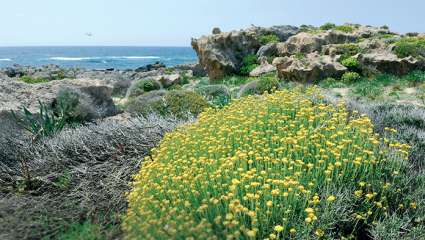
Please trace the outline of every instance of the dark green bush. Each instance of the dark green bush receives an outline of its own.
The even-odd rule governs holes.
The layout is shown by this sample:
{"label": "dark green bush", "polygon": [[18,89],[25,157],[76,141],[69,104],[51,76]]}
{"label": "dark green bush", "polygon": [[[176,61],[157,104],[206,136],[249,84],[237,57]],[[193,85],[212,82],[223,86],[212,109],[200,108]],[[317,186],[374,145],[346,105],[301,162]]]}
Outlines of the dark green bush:
{"label": "dark green bush", "polygon": [[326,23],[321,26],[320,27],[321,30],[330,30],[335,28],[336,26],[335,24],[331,23]]}
{"label": "dark green bush", "polygon": [[128,97],[135,97],[154,90],[158,90],[161,89],[161,84],[157,81],[153,79],[141,79],[143,80],[139,80],[132,85],[129,90]]}
{"label": "dark green bush", "polygon": [[243,75],[248,76],[250,72],[256,68],[258,66],[257,61],[257,57],[255,54],[252,54],[248,55],[243,58],[242,65],[240,70],[240,74]]}
{"label": "dark green bush", "polygon": [[421,37],[405,37],[395,42],[395,47],[394,51],[397,56],[402,58],[410,56],[417,57],[424,57],[425,55],[425,38]]}
{"label": "dark green bush", "polygon": [[262,35],[258,38],[259,42],[263,45],[265,45],[269,43],[276,43],[280,42],[280,41],[279,37],[275,34],[269,34],[265,35]]}
{"label": "dark green bush", "polygon": [[359,74],[356,72],[346,72],[346,74],[345,72],[341,78],[342,82],[347,83],[351,83],[359,81],[361,78],[360,74]]}
{"label": "dark green bush", "polygon": [[418,85],[416,84],[424,83],[425,81],[425,72],[416,70],[417,71],[413,71],[406,75],[402,77],[402,80],[408,81],[410,83],[414,86]]}

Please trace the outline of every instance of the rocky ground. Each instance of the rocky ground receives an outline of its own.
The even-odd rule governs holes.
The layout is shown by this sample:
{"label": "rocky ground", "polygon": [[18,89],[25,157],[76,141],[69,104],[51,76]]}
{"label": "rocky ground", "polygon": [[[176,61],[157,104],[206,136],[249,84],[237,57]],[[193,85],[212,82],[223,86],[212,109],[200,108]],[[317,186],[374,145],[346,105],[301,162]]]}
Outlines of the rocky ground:
{"label": "rocky ground", "polygon": [[243,30],[222,33],[217,27],[211,35],[192,40],[192,45],[199,58],[199,64],[182,65],[170,68],[158,63],[131,70],[105,70],[67,69],[52,65],[42,67],[16,66],[0,70],[0,239],[55,239],[76,226],[101,226],[95,228],[104,239],[120,238],[119,220],[126,207],[124,193],[129,189],[127,183],[151,148],[157,145],[164,134],[179,125],[189,121],[207,107],[222,108],[233,99],[283,88],[303,87],[313,84],[322,89],[331,102],[346,101],[352,109],[366,113],[376,122],[378,132],[389,126],[403,130],[399,138],[414,146],[411,160],[420,173],[423,168],[424,140],[425,66],[425,35],[414,33],[402,35],[393,32],[386,27],[375,27],[350,24],[339,26],[328,24],[320,27],[302,26],[253,27]]}

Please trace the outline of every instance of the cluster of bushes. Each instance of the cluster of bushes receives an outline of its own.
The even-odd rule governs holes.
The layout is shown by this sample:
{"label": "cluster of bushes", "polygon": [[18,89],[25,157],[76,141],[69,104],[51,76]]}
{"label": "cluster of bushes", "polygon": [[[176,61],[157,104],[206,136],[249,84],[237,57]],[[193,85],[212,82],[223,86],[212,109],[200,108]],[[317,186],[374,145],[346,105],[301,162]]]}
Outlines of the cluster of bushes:
{"label": "cluster of bushes", "polygon": [[276,43],[280,42],[280,38],[275,34],[266,34],[268,35],[263,35],[259,36],[258,41],[259,39],[259,42],[263,45],[265,45],[269,43]]}
{"label": "cluster of bushes", "polygon": [[335,30],[349,33],[354,31],[354,27],[349,25],[338,25],[331,23],[326,23],[319,27],[320,30]]}
{"label": "cluster of bushes", "polygon": [[425,55],[425,38],[423,37],[405,37],[395,42],[395,47],[394,51],[397,56],[402,58],[410,56],[417,57],[424,57]]}
{"label": "cluster of bushes", "polygon": [[49,82],[50,80],[46,78],[40,77],[23,76],[19,78],[21,79],[20,80],[26,83],[33,84]]}
{"label": "cluster of bushes", "polygon": [[[129,206],[123,226],[129,239],[261,239],[364,238],[370,232],[377,233],[376,224],[388,220],[392,215],[416,216],[418,204],[414,198],[406,197],[400,188],[405,187],[400,177],[407,172],[406,162],[409,146],[393,141],[390,133],[396,130],[388,129],[387,139],[381,139],[373,133],[373,126],[369,118],[349,113],[343,105],[335,106],[323,104],[320,94],[313,88],[285,90],[259,97],[248,97],[235,102],[221,110],[210,109],[200,115],[198,122],[180,129],[166,136],[159,147],[152,150],[152,157],[145,157],[145,163],[134,180],[133,189],[128,196]],[[416,223],[408,221],[405,227],[410,229]]]}
{"label": "cluster of bushes", "polygon": [[156,91],[152,91],[138,97],[130,99],[127,105],[127,110],[132,113],[144,115],[148,115],[152,113],[156,113],[162,115],[170,115],[174,116],[178,118],[186,118],[197,115],[202,112],[206,108],[211,106],[206,99],[197,93],[192,91],[182,90],[173,90],[169,91],[161,90]]}

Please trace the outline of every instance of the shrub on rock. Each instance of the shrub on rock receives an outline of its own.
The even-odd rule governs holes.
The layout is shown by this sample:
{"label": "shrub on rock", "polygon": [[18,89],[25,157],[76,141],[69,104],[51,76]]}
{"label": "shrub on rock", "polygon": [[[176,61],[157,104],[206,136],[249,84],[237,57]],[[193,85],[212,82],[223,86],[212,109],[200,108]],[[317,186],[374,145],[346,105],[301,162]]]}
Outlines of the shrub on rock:
{"label": "shrub on rock", "polygon": [[244,57],[242,62],[242,66],[240,70],[240,74],[243,75],[248,76],[251,71],[255,69],[258,65],[257,61],[257,57],[255,54],[251,54]]}
{"label": "shrub on rock", "polygon": [[425,38],[423,37],[406,37],[408,38],[403,38],[396,42],[394,51],[398,57],[402,58],[410,56],[415,57],[424,57],[425,55]]}
{"label": "shrub on rock", "polygon": [[153,79],[144,79],[136,81],[135,81],[129,89],[127,95],[127,97],[134,97],[139,96],[147,92],[153,91],[154,90],[158,90],[162,88],[161,83]]}

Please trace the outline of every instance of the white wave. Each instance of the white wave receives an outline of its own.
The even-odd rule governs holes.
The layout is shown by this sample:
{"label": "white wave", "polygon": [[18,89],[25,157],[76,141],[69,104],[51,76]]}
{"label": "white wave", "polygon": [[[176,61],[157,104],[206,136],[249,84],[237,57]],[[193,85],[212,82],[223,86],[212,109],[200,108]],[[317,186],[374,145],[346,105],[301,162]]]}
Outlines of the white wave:
{"label": "white wave", "polygon": [[160,57],[156,56],[114,56],[109,58],[116,59],[129,59],[129,60],[133,59],[137,60],[138,59],[160,59]]}
{"label": "white wave", "polygon": [[0,59],[0,61],[12,61],[12,59],[8,58],[2,58],[4,59]]}
{"label": "white wave", "polygon": [[50,60],[63,61],[79,61],[90,60],[109,59],[115,59],[119,60],[121,59],[130,60],[149,59],[160,59],[160,57],[156,56],[106,56],[102,57],[53,57],[49,58]]}
{"label": "white wave", "polygon": [[52,58],[48,58],[52,60],[63,61],[81,61],[85,60],[100,59],[97,57],[50,57]]}

